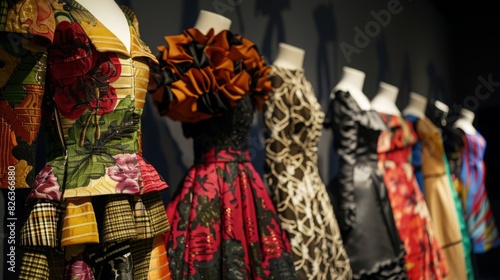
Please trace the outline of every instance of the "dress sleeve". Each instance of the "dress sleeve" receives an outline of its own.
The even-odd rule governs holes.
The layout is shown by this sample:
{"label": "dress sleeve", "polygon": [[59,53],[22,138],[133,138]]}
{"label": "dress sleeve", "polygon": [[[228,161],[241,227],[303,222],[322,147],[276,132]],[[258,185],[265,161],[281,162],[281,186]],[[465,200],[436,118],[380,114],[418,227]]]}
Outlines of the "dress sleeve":
{"label": "dress sleeve", "polygon": [[[276,76],[272,78],[274,82],[273,86],[274,92],[272,96],[264,102],[264,114],[266,158],[265,159],[265,178],[270,190],[273,199],[278,210],[280,209],[278,202],[287,200],[285,198],[289,196],[286,191],[286,185],[293,176],[286,168],[292,168],[293,163],[290,160],[290,146],[292,142],[292,121],[291,123],[290,96],[293,94],[289,91],[291,87],[284,84],[280,77]],[[279,86],[276,86],[276,80],[281,80]]]}
{"label": "dress sleeve", "polygon": [[356,206],[354,191],[354,169],[356,162],[356,153],[358,135],[357,130],[358,123],[355,116],[360,113],[355,111],[356,109],[349,100],[350,96],[349,93],[339,91],[335,93],[335,97],[331,102],[330,107],[332,111],[331,116],[331,123],[334,134],[334,146],[340,157],[338,178],[338,185],[334,186],[336,197],[337,219],[342,231],[349,231],[353,226],[355,222]]}

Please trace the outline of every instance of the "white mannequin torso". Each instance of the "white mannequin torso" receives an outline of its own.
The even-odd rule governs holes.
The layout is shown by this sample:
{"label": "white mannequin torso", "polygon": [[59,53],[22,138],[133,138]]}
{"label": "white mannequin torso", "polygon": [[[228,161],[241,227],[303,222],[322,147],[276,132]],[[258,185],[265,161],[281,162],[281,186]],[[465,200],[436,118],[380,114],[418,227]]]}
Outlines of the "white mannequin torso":
{"label": "white mannequin torso", "polygon": [[409,103],[405,109],[403,110],[403,114],[406,115],[413,115],[420,119],[426,118],[425,117],[425,113],[427,104],[427,98],[417,93],[411,91],[410,95],[410,99]]}
{"label": "white mannequin torso", "polygon": [[449,112],[449,106],[444,103],[438,100],[437,99],[434,103],[435,106],[439,109],[446,114]]}
{"label": "white mannequin torso", "polygon": [[276,58],[273,62],[273,65],[279,67],[292,70],[299,70],[303,69],[303,62],[305,54],[304,50],[285,43],[280,43],[278,53]]}
{"label": "white mannequin torso", "polygon": [[363,85],[364,85],[365,73],[361,71],[348,67],[343,67],[343,74],[341,79],[337,85],[334,88],[333,92],[340,90],[342,91],[349,92],[350,94],[357,103],[360,108],[365,111],[371,109],[371,105],[369,100],[366,96],[362,91]]}
{"label": "white mannequin torso", "polygon": [[473,122],[475,115],[472,111],[465,109],[461,109],[459,119],[455,122],[453,126],[462,130],[463,131],[467,134],[472,135],[476,134],[476,130],[473,125]]}
{"label": "white mannequin torso", "polygon": [[201,33],[206,35],[210,29],[214,28],[214,34],[217,34],[224,30],[229,30],[231,25],[231,20],[218,14],[204,10],[200,10],[200,12],[196,22],[194,28],[199,30]]}
{"label": "white mannequin torso", "polygon": [[379,86],[379,90],[378,92],[371,102],[371,105],[374,110],[383,113],[396,116],[400,116],[401,114],[395,103],[397,99],[398,93],[398,88],[394,86],[384,82],[380,82]]}
{"label": "white mannequin torso", "polygon": [[114,0],[102,0],[98,1],[92,0],[77,0],[77,2],[90,12],[96,18],[119,39],[127,49],[128,53],[130,53],[131,43],[131,38],[129,25],[127,20],[123,12]]}

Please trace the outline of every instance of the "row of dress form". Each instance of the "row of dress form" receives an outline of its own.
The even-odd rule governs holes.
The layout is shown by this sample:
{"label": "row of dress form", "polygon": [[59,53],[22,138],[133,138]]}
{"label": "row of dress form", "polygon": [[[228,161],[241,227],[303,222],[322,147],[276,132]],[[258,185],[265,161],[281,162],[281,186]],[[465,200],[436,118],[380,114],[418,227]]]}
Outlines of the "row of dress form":
{"label": "row of dress form", "polygon": [[[139,37],[138,22],[130,8],[120,8],[112,1],[2,1],[0,8],[0,108],[1,188],[8,188],[10,180],[8,171],[15,166],[15,188],[32,188],[26,203],[29,215],[21,230],[18,244],[22,250],[19,279],[321,279],[472,279],[467,240],[471,235],[474,252],[483,252],[499,243],[484,189],[484,141],[475,130],[466,129],[466,122],[456,122],[465,137],[447,126],[436,128],[422,113],[423,98],[415,93],[403,117],[394,104],[398,89],[382,82],[379,94],[370,102],[363,93],[364,73],[345,67],[344,75],[333,91],[327,114],[323,113],[302,67],[304,50],[281,43],[279,54],[271,67],[267,66],[257,48],[251,41],[230,31],[231,20],[202,10],[194,27],[176,35],[167,36],[156,57]],[[140,120],[147,93],[151,96],[160,114],[181,122],[185,136],[193,139],[195,160],[174,197],[165,207],[159,193],[169,187],[141,155]],[[318,173],[318,144],[323,125],[334,130],[334,147],[340,156],[340,174],[329,184],[334,193],[332,202]],[[265,184],[252,165],[249,155],[249,132],[255,109],[264,109],[266,148]],[[47,162],[40,172],[34,176],[38,130],[43,121]],[[454,144],[443,146],[440,132],[450,134]],[[444,150],[450,152],[450,170]],[[422,192],[415,177],[421,178]]]}
{"label": "row of dress form", "polygon": [[[343,77],[333,91],[324,126],[333,128],[335,147],[341,158],[339,175],[331,184],[338,227],[335,220],[328,224],[323,221],[330,216],[329,198],[325,194],[325,188],[317,171],[317,143],[322,130],[317,126],[324,120],[324,116],[302,68],[304,50],[282,43],[272,69],[273,95],[265,102],[264,117],[266,128],[266,178],[283,227],[290,237],[294,262],[300,277],[312,279],[316,276],[310,268],[313,262],[320,264],[329,254],[338,252],[331,268],[341,272],[345,263],[344,250],[347,254],[354,279],[475,279],[471,258],[471,239],[475,245],[474,253],[479,253],[498,245],[498,236],[483,186],[466,190],[460,182],[478,178],[470,170],[482,171],[484,147],[475,148],[472,167],[462,162],[452,164],[469,170],[452,176],[442,138],[453,132],[454,139],[446,142],[456,157],[460,134],[466,132],[472,135],[480,135],[472,128],[473,113],[464,109],[453,126],[445,124],[447,105],[437,100],[431,108],[430,117],[426,117],[427,99],[412,91],[408,105],[401,114],[395,103],[399,89],[382,81],[376,96],[370,102],[362,92],[364,73],[345,66]],[[330,250],[321,250],[321,254],[311,254],[311,245],[314,241],[319,246],[330,244]],[[472,213],[473,204],[465,211],[468,199],[474,202],[475,207],[481,209],[479,217]],[[340,242],[335,242],[338,230],[342,234]],[[472,150],[463,147],[464,156]],[[324,270],[328,266],[320,265]]]}

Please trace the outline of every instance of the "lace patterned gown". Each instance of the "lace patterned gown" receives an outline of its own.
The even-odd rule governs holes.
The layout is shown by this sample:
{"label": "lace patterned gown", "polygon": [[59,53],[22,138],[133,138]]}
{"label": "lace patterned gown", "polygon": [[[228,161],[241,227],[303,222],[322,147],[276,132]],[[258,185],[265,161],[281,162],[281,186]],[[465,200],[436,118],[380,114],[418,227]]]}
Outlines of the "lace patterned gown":
{"label": "lace patterned gown", "polygon": [[318,159],[317,148],[321,134],[324,117],[321,107],[317,100],[311,85],[304,75],[303,70],[291,70],[273,66],[271,77],[273,92],[270,99],[266,101],[264,111],[266,147],[265,176],[283,228],[287,233],[291,243],[292,255],[298,275],[301,279],[351,279],[352,275],[348,258],[344,248],[337,223],[330,200],[324,184],[320,178],[317,163]]}
{"label": "lace patterned gown", "polygon": [[331,103],[325,124],[333,128],[335,148],[340,157],[339,173],[329,186],[333,193],[333,202],[336,217],[340,227],[345,248],[349,257],[354,279],[407,279],[405,268],[403,245],[399,237],[385,184],[377,166],[377,145],[381,132],[387,129],[379,114],[374,111],[362,111],[349,92],[337,91]]}
{"label": "lace patterned gown", "polygon": [[169,227],[159,191],[168,187],[152,167],[141,157],[140,136],[140,119],[146,94],[149,74],[148,59],[155,58],[138,37],[137,20],[129,8],[122,8],[124,15],[128,19],[131,36],[131,54],[119,39],[83,7],[74,1],[51,1],[50,8],[56,16],[54,38],[47,52],[46,88],[43,105],[47,158],[47,163],[36,177],[27,201],[29,216],[20,233],[20,245],[24,246],[25,253],[19,263],[20,279],[113,279],[118,276],[122,279],[169,279],[170,275],[165,246],[162,237]]}
{"label": "lace patterned gown", "polygon": [[161,85],[151,94],[161,112],[182,123],[185,136],[194,140],[195,163],[189,170],[173,199],[167,206],[167,213],[172,225],[172,231],[165,235],[170,261],[173,279],[296,279],[296,274],[290,254],[290,246],[286,233],[282,230],[273,204],[262,180],[251,164],[249,152],[249,133],[253,118],[254,108],[260,101],[259,93],[268,88],[268,69],[253,43],[228,31],[214,34],[212,29],[206,36],[195,29],[189,29],[179,36],[166,36],[167,45],[160,47],[160,64],[156,71],[156,85]]}

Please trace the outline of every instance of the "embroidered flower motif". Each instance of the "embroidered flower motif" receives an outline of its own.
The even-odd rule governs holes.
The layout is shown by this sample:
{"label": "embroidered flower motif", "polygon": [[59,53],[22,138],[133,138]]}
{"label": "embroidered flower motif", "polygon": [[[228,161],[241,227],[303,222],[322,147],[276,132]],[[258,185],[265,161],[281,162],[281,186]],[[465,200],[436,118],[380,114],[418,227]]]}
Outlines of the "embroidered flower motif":
{"label": "embroidered flower motif", "polygon": [[56,31],[53,45],[49,50],[49,54],[48,63],[50,72],[49,79],[55,95],[55,101],[61,114],[66,117],[72,119],[78,119],[86,110],[90,110],[94,115],[101,115],[109,112],[113,110],[116,104],[117,100],[115,89],[109,84],[117,80],[121,73],[121,66],[115,53],[101,53],[96,50],[83,30],[78,23],[61,22],[60,25]]}
{"label": "embroidered flower motif", "polygon": [[140,188],[139,184],[140,178],[140,171],[139,167],[138,160],[135,154],[119,154],[114,156],[116,162],[115,166],[109,167],[107,173],[110,178],[118,183],[115,189],[117,193],[122,193],[135,194],[140,193]]}
{"label": "embroidered flower motif", "polygon": [[47,199],[57,201],[61,199],[62,192],[61,194],[60,186],[57,181],[57,177],[53,174],[53,167],[49,165],[46,165],[35,178],[34,187],[28,196],[26,200],[31,200],[39,198],[43,199]]}

